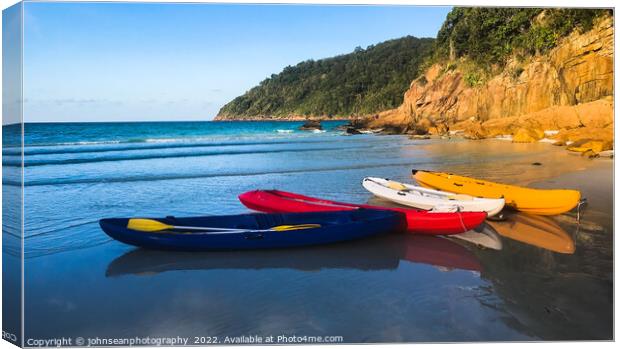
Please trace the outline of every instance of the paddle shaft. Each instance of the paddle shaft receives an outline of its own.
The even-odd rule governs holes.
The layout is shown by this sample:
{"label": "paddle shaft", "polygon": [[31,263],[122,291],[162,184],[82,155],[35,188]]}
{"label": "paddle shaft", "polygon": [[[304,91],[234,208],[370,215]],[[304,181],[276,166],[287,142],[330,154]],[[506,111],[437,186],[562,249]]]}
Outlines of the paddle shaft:
{"label": "paddle shaft", "polygon": [[201,226],[177,226],[164,223],[151,219],[143,219],[139,218],[137,219],[129,219],[127,226],[127,228],[140,231],[151,232],[170,230],[181,230],[204,231],[214,233],[229,233],[252,232],[288,231],[293,230],[297,230],[317,228],[321,226],[320,224],[309,224],[287,225],[282,225],[276,226],[266,229],[254,229],[248,228],[244,229],[236,228],[207,227]]}
{"label": "paddle shaft", "polygon": [[[267,229],[244,229],[226,228],[204,227],[190,227],[175,225],[170,226],[175,229],[197,230],[212,231],[224,231],[222,232],[231,231],[254,231],[258,232],[271,231],[281,231],[276,227],[271,228]],[[300,224],[298,225],[290,225],[290,229],[286,229],[282,230],[283,231],[290,230],[295,230],[317,228],[321,226],[317,224]]]}
{"label": "paddle shaft", "polygon": [[[210,229],[209,228],[199,229],[192,227],[173,226],[174,229],[179,229],[198,230],[204,233],[192,233],[195,234],[208,234],[212,235],[227,234],[251,233],[273,232],[277,232],[277,230],[269,229],[251,230],[253,229],[237,229],[239,230],[232,229],[228,230]],[[301,228],[299,229],[293,229],[296,230],[302,230],[307,228]]]}
{"label": "paddle shaft", "polygon": [[[268,229],[239,229],[227,228],[201,227],[179,226],[170,226],[174,229],[199,230],[198,231],[212,232],[211,234],[241,233],[244,232],[262,232],[281,231],[272,228]],[[317,228],[317,226],[313,224],[308,225],[303,225],[295,226],[291,229],[287,230],[301,230],[306,229]],[[287,231],[286,229],[282,231]]]}
{"label": "paddle shaft", "polygon": [[[259,230],[245,229],[224,228],[210,227],[201,227],[181,226],[174,226],[173,224],[172,228],[177,229],[195,230],[204,231],[224,231],[222,232],[231,231],[235,231],[233,232],[240,231],[247,231],[251,230],[253,231],[257,231]],[[260,230],[263,231],[265,230]]]}

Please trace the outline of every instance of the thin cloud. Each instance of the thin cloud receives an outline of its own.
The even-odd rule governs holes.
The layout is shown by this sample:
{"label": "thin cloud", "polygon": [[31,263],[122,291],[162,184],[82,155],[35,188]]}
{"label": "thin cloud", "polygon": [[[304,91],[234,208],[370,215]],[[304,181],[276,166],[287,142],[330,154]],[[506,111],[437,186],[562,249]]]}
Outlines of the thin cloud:
{"label": "thin cloud", "polygon": [[52,104],[57,106],[74,105],[82,105],[105,104],[122,104],[123,102],[121,101],[105,99],[87,98],[66,98],[44,99],[37,99],[27,98],[23,100],[25,104],[36,105],[34,104],[43,105],[48,105]]}

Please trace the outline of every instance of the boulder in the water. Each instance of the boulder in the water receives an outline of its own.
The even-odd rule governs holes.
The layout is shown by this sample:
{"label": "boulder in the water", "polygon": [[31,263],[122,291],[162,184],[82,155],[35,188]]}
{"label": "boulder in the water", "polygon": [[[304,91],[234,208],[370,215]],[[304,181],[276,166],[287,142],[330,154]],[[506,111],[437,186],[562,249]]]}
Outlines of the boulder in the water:
{"label": "boulder in the water", "polygon": [[347,127],[345,131],[348,134],[356,135],[357,134],[363,134],[359,130],[354,127]]}
{"label": "boulder in the water", "polygon": [[298,129],[303,130],[311,131],[316,130],[322,130],[322,126],[320,120],[308,120]]}

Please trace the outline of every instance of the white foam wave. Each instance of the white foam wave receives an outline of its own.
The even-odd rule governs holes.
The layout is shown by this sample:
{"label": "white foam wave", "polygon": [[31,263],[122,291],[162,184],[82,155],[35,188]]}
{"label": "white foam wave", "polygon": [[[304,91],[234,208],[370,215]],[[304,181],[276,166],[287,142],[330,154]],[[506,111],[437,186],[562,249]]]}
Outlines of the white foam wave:
{"label": "white foam wave", "polygon": [[63,146],[72,145],[94,145],[113,144],[118,144],[122,142],[120,141],[82,141],[78,142],[70,142],[56,143],[52,145],[59,145]]}

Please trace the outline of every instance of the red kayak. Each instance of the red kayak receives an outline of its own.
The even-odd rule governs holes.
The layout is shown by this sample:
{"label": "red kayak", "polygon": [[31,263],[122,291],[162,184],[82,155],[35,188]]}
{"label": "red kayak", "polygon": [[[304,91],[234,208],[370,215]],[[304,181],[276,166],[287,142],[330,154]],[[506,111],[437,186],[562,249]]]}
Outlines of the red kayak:
{"label": "red kayak", "polygon": [[239,195],[239,199],[247,208],[258,211],[270,213],[293,212],[326,211],[335,211],[352,210],[361,208],[391,210],[404,213],[407,217],[408,231],[412,233],[435,235],[446,235],[463,233],[480,225],[486,218],[486,212],[464,212],[442,213],[403,208],[384,207],[368,205],[343,203],[315,198],[293,193],[275,190],[255,190]]}

